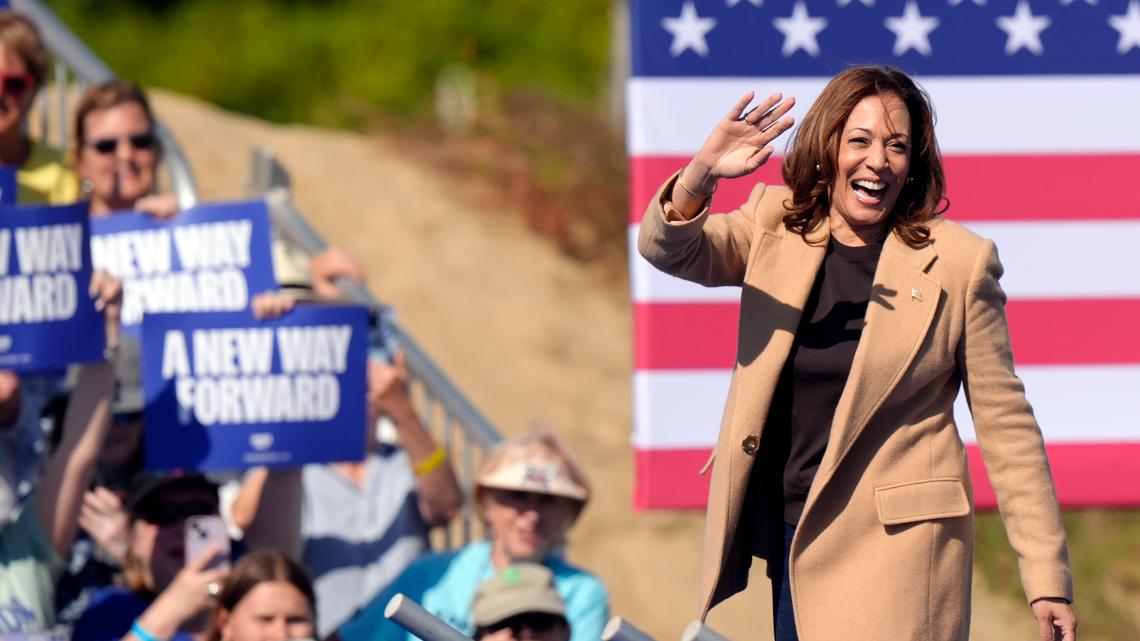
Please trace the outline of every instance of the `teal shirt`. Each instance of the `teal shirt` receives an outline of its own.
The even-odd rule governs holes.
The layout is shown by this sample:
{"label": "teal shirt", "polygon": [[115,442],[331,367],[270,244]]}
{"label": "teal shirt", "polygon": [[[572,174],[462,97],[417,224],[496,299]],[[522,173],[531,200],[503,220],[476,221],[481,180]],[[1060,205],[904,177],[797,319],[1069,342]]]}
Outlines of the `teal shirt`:
{"label": "teal shirt", "polygon": [[56,574],[60,568],[61,561],[53,549],[32,508],[29,504],[20,510],[14,521],[0,526],[0,610],[0,639],[6,633],[40,631],[50,628],[54,625],[53,585]]}
{"label": "teal shirt", "polygon": [[[390,585],[353,618],[339,629],[342,641],[413,641],[417,638],[384,617],[383,610],[394,594],[402,593],[448,624],[470,637],[474,632],[470,611],[477,585],[493,575],[490,543],[481,541],[470,544],[455,552],[427,555],[413,563]],[[571,627],[571,641],[598,641],[609,615],[608,595],[605,587],[597,577],[556,557],[549,557],[543,563],[554,573],[554,585],[566,605],[567,617]]]}

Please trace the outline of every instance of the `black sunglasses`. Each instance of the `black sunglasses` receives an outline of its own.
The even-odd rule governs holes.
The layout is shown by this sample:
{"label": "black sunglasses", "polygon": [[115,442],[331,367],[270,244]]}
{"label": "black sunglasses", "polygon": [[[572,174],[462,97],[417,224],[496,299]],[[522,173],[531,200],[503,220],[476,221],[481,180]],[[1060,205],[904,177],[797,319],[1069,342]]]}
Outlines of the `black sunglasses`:
{"label": "black sunglasses", "polygon": [[[156,140],[154,134],[150,132],[130,135],[123,138],[136,150],[150,150],[154,145]],[[121,139],[117,138],[103,138],[92,141],[89,145],[102,155],[108,155],[115,152]]]}
{"label": "black sunglasses", "polygon": [[162,502],[151,504],[139,509],[137,516],[142,520],[158,526],[168,526],[173,525],[191,516],[217,515],[218,507],[216,503],[207,501],[190,501],[192,502],[172,503]]}
{"label": "black sunglasses", "polygon": [[12,96],[18,100],[22,98],[31,86],[34,80],[30,74],[24,73],[22,74],[4,74],[0,75],[0,85],[4,93]]}
{"label": "black sunglasses", "polygon": [[485,627],[486,632],[490,633],[509,628],[516,638],[520,636],[523,629],[528,629],[536,633],[546,633],[565,621],[564,617],[556,614],[534,612],[530,612],[514,616]]}

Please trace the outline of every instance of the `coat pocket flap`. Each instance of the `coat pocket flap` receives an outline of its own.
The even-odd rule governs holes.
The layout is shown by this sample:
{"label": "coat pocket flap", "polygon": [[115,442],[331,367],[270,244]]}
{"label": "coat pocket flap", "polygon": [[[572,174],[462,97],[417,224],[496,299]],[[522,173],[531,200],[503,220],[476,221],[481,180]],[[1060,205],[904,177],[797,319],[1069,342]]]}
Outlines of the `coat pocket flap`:
{"label": "coat pocket flap", "polygon": [[875,488],[878,516],[883,525],[894,525],[935,519],[965,516],[970,513],[970,504],[962,481],[957,478],[937,478],[879,487]]}

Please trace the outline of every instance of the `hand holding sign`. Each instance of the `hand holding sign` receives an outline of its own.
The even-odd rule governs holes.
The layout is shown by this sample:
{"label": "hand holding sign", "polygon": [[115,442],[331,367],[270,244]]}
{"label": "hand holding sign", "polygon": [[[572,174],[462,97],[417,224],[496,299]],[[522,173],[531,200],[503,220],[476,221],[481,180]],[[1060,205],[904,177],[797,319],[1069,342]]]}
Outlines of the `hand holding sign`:
{"label": "hand holding sign", "polygon": [[122,282],[100,269],[93,272],[88,291],[89,295],[95,300],[95,309],[103,312],[107,347],[118,346],[120,333],[122,290]]}

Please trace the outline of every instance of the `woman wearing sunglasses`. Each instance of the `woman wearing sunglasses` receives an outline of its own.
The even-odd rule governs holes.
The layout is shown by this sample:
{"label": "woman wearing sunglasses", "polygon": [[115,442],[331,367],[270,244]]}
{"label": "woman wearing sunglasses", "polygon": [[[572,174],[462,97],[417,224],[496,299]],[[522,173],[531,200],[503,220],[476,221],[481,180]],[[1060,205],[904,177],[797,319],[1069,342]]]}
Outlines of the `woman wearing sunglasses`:
{"label": "woman wearing sunglasses", "polygon": [[[173,194],[157,194],[157,173],[162,151],[155,130],[155,121],[146,95],[137,85],[121,80],[115,80],[88,88],[77,107],[75,122],[75,168],[84,197],[89,200],[92,216],[105,216],[115,211],[136,210],[166,220],[179,212],[179,206]],[[339,247],[333,246],[311,257],[278,239],[273,246],[274,263],[278,281],[284,287],[298,287],[315,290],[320,296],[337,297],[341,295],[335,284],[336,279],[345,278],[361,282],[365,279],[363,269]]]}
{"label": "woman wearing sunglasses", "polygon": [[536,431],[501,442],[488,455],[476,480],[473,500],[484,522],[488,540],[475,541],[454,552],[426,555],[408,567],[399,577],[334,634],[329,641],[412,641],[415,637],[384,617],[384,609],[391,597],[401,592],[452,627],[470,635],[480,623],[472,618],[472,606],[480,583],[519,563],[539,563],[551,573],[554,588],[566,606],[565,617],[571,628],[571,641],[596,641],[601,636],[609,611],[607,589],[597,577],[567,562],[563,555],[566,537],[591,495],[588,478],[571,453],[551,433]]}
{"label": "woman wearing sunglasses", "polygon": [[223,551],[209,550],[188,561],[185,557],[185,522],[188,517],[218,514],[217,486],[202,476],[168,476],[143,473],[133,481],[126,503],[129,520],[128,548],[125,567],[126,587],[111,586],[96,594],[87,609],[75,624],[71,637],[73,641],[110,641],[133,637],[132,641],[193,641],[205,632],[215,597],[227,572],[227,567],[213,567],[216,556]]}
{"label": "woman wearing sunglasses", "polygon": [[37,28],[29,19],[10,11],[2,10],[0,14],[0,165],[17,168],[18,202],[28,204],[63,204],[74,202],[78,196],[78,184],[73,173],[68,169],[65,156],[42,142],[30,139],[25,132],[25,126],[36,92],[44,84],[48,67],[48,56]]}
{"label": "woman wearing sunglasses", "polygon": [[155,123],[148,99],[141,89],[133,84],[119,79],[90,87],[76,107],[75,130],[75,168],[84,197],[89,200],[92,216],[104,216],[114,211],[134,209],[146,212],[161,218],[169,218],[178,212],[178,205],[172,194],[156,194],[158,164],[161,158],[161,150],[154,131]]}

